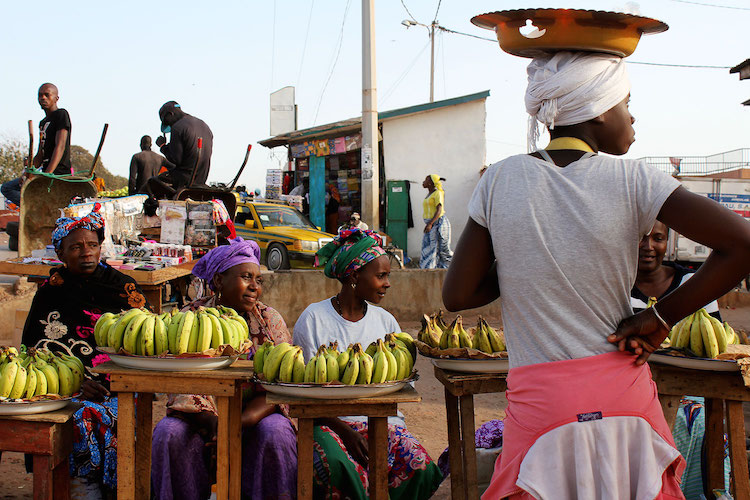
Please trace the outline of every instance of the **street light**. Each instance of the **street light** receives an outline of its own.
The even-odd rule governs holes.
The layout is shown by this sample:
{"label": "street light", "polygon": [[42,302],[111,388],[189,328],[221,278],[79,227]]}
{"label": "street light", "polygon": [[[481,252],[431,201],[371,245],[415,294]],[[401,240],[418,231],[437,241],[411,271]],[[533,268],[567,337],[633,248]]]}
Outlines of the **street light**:
{"label": "street light", "polygon": [[431,48],[430,84],[430,103],[434,102],[434,48],[435,30],[440,29],[444,30],[446,29],[438,24],[437,20],[433,21],[430,25],[426,25],[413,20],[406,19],[401,22],[407,29],[413,26],[419,25],[428,29],[430,38]]}

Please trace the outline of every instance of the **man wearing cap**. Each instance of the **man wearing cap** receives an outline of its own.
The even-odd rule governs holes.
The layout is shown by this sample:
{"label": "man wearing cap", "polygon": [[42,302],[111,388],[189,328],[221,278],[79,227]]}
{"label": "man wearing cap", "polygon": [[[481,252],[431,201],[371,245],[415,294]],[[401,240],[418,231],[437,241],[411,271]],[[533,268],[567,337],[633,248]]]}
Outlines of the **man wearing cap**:
{"label": "man wearing cap", "polygon": [[357,228],[361,230],[368,230],[369,226],[365,223],[361,221],[360,214],[356,212],[353,212],[350,217],[349,221],[340,227],[339,226],[338,232],[341,232],[343,230]]}
{"label": "man wearing cap", "polygon": [[163,156],[151,150],[152,141],[150,136],[146,135],[141,138],[140,144],[141,152],[133,155],[130,165],[129,186],[128,194],[132,194],[144,192],[146,183],[151,177],[158,175],[164,166],[168,171],[176,166],[171,163]]}
{"label": "man wearing cap", "polygon": [[[165,137],[161,136],[156,139],[156,144],[160,149],[161,153],[176,166],[157,178],[169,185],[175,190],[194,185],[205,185],[210,169],[210,161],[212,152],[213,134],[205,122],[184,112],[176,101],[168,101],[159,109],[159,116],[162,124],[161,129],[163,133],[171,133],[170,142],[166,143]],[[198,138],[202,138],[202,150],[198,159]]]}

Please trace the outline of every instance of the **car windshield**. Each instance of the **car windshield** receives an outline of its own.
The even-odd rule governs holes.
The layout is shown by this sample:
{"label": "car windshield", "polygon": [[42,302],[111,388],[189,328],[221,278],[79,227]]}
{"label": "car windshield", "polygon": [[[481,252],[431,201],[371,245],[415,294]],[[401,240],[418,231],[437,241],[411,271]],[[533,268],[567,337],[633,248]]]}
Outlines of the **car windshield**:
{"label": "car windshield", "polygon": [[284,226],[300,228],[308,228],[317,229],[302,213],[293,208],[284,206],[262,206],[256,205],[255,208],[261,223],[265,227],[273,227]]}

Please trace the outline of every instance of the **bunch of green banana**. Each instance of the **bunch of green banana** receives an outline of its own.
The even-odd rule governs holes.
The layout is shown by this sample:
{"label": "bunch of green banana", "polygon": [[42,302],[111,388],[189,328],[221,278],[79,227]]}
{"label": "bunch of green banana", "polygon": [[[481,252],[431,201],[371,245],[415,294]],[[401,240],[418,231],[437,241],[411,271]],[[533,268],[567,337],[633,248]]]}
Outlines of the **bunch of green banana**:
{"label": "bunch of green banana", "polygon": [[27,399],[48,394],[57,394],[61,396],[69,396],[79,392],[84,376],[84,368],[82,362],[77,357],[65,354],[54,354],[45,350],[31,349],[27,352],[23,351],[17,354],[5,351],[5,358],[0,369],[0,397],[14,399]]}
{"label": "bunch of green banana", "polygon": [[669,335],[672,346],[676,348],[688,348],[699,357],[706,357],[715,358],[726,350],[728,344],[739,344],[740,340],[734,329],[725,322],[724,324],[707,313],[705,309],[701,309],[674,325]]}
{"label": "bunch of green banana", "polygon": [[473,340],[462,326],[462,318],[459,314],[443,333],[441,337],[439,346],[441,349],[456,348],[473,348]]}
{"label": "bunch of green banana", "polygon": [[477,349],[488,354],[506,351],[505,343],[499,333],[495,330],[480,316],[473,340],[473,348]]}
{"label": "bunch of green banana", "polygon": [[435,319],[423,314],[421,322],[422,326],[417,337],[420,341],[434,348],[439,348],[443,331],[443,330],[435,324]]}
{"label": "bunch of green banana", "polygon": [[246,321],[235,310],[222,306],[216,307],[200,307],[195,311],[164,313],[157,315],[145,309],[132,309],[119,314],[107,313],[101,315],[94,328],[94,336],[98,346],[109,346],[117,351],[121,349],[128,353],[147,356],[193,352],[201,352],[228,344],[237,350],[250,337]]}

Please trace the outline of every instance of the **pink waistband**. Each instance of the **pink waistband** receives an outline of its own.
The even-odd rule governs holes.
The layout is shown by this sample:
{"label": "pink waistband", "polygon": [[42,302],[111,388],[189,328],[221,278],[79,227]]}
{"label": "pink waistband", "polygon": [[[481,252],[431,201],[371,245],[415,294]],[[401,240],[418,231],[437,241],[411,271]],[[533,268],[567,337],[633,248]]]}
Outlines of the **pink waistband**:
{"label": "pink waistband", "polygon": [[[501,498],[520,491],[516,484],[521,463],[529,449],[539,437],[556,428],[571,422],[592,420],[615,416],[635,416],[644,418],[665,441],[674,446],[673,438],[665,420],[648,365],[636,366],[633,354],[616,351],[590,357],[523,366],[510,370],[507,381],[508,387],[506,394],[509,403],[506,414],[502,453],[495,471],[490,489]],[[683,460],[677,467],[679,479],[684,465]]]}

